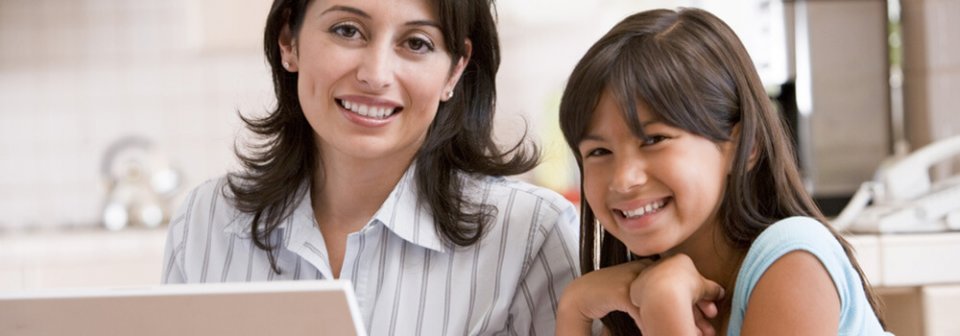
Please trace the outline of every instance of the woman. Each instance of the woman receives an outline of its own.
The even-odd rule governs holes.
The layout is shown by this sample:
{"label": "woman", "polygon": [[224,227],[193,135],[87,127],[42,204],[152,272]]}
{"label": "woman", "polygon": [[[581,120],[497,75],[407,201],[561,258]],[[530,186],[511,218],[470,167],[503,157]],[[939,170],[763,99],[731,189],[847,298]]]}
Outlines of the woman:
{"label": "woman", "polygon": [[164,282],[258,281],[288,279],[345,279],[352,280],[369,334],[485,334],[502,332],[552,334],[557,297],[564,286],[576,275],[576,210],[557,193],[495,176],[523,173],[533,167],[538,159],[518,146],[503,153],[491,138],[495,94],[494,81],[499,62],[498,38],[488,1],[275,0],[267,20],[264,49],[273,73],[277,108],[263,118],[243,118],[249,129],[263,140],[237,154],[245,169],[197,187],[171,223],[164,273]]}

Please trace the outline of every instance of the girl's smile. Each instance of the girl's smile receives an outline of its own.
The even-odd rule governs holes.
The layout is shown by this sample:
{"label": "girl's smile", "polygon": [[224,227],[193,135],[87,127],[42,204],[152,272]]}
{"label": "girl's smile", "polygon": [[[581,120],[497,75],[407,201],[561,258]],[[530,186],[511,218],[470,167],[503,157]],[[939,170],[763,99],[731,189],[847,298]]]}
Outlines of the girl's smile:
{"label": "girl's smile", "polygon": [[646,256],[667,253],[692,253],[686,250],[692,246],[709,246],[692,242],[713,243],[708,238],[717,224],[717,217],[733,153],[731,142],[715,143],[703,137],[669,125],[643,104],[637,107],[640,132],[635,132],[629,127],[623,111],[611,93],[604,91],[592,115],[579,149],[583,164],[584,190],[586,200],[602,226],[637,255]]}
{"label": "girl's smile", "polygon": [[629,232],[638,232],[652,226],[657,219],[657,215],[669,205],[672,198],[667,197],[651,201],[629,202],[623,206],[613,207],[614,218],[620,227]]}

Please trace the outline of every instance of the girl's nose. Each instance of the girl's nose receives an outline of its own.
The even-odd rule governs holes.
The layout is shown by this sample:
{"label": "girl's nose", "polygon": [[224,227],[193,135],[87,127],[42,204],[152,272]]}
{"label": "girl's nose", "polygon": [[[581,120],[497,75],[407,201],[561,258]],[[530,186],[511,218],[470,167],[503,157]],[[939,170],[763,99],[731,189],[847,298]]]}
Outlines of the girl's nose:
{"label": "girl's nose", "polygon": [[627,193],[634,189],[642,186],[647,183],[648,177],[646,170],[646,164],[641,160],[637,158],[627,158],[625,159],[617,160],[615,169],[609,187],[611,191],[619,193]]}

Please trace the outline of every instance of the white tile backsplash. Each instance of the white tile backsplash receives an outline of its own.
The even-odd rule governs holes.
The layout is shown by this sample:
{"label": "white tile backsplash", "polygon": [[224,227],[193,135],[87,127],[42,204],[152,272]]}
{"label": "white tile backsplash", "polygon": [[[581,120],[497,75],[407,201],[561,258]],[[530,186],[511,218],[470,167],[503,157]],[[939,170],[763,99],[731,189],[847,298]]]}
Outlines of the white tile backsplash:
{"label": "white tile backsplash", "polygon": [[13,1],[4,0],[0,5],[0,230],[30,227],[99,225],[100,210],[105,199],[106,187],[100,168],[107,147],[121,137],[134,135],[148,139],[184,176],[181,194],[201,181],[223,174],[235,166],[232,150],[233,141],[241,126],[235,112],[258,113],[272,105],[269,73],[258,48],[218,49],[216,53],[205,52],[192,36],[203,33],[186,31],[197,7],[186,1],[135,2],[119,0],[94,0],[60,1],[53,0]]}

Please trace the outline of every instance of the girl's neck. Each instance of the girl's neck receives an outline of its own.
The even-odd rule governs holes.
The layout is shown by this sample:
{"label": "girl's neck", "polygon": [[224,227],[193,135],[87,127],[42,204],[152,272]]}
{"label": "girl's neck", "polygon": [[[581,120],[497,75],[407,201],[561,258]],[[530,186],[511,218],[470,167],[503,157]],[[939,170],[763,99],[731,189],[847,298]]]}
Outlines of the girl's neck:
{"label": "girl's neck", "polygon": [[746,251],[735,248],[729,244],[718,224],[710,226],[705,226],[705,232],[697,232],[673,252],[687,254],[693,261],[699,273],[704,277],[717,283],[724,288],[725,294],[723,299],[717,302],[718,316],[711,320],[719,335],[725,334],[730,314],[732,299],[736,283],[736,279]]}

